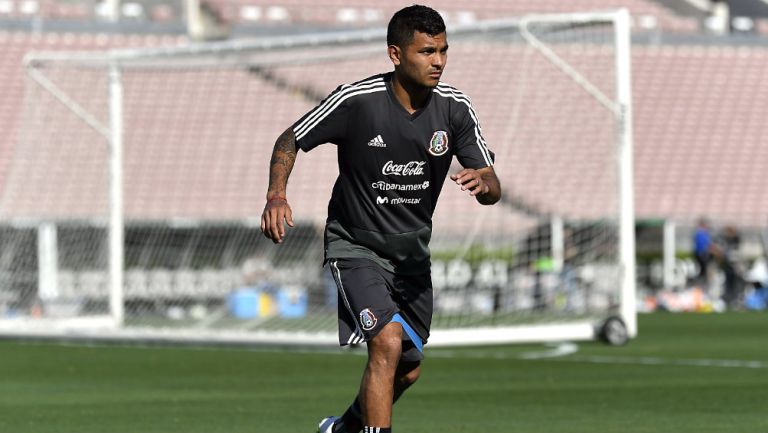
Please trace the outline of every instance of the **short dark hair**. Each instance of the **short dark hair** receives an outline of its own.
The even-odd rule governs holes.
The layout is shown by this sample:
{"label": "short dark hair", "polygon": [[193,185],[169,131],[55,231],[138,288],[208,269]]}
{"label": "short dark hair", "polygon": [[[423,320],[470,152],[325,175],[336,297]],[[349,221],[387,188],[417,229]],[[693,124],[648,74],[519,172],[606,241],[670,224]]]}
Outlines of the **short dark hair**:
{"label": "short dark hair", "polygon": [[439,13],[430,7],[419,5],[413,5],[404,8],[396,12],[391,19],[388,25],[387,34],[387,44],[402,47],[406,46],[413,41],[414,32],[417,31],[433,36],[445,32],[446,28],[443,20]]}

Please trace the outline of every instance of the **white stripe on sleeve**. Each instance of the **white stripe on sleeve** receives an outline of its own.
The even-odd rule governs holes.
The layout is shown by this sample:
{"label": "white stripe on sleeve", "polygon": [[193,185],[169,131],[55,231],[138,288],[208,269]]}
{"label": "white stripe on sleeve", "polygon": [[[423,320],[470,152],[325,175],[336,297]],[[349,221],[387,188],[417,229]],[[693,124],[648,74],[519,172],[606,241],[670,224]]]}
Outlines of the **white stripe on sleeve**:
{"label": "white stripe on sleeve", "polygon": [[363,90],[382,89],[386,88],[383,80],[380,78],[362,82],[358,84],[345,87],[333,95],[328,98],[312,110],[309,115],[294,128],[294,133],[298,140],[300,136],[302,137],[333,111],[342,102],[352,96],[363,93],[372,93],[370,92],[362,92]]}
{"label": "white stripe on sleeve", "polygon": [[464,104],[468,107],[468,111],[475,125],[474,130],[476,139],[476,143],[487,165],[491,166],[493,163],[489,150],[485,141],[482,136],[482,132],[475,112],[468,97],[459,92],[447,87],[442,87],[439,85],[434,90],[434,92],[441,96],[453,99]]}

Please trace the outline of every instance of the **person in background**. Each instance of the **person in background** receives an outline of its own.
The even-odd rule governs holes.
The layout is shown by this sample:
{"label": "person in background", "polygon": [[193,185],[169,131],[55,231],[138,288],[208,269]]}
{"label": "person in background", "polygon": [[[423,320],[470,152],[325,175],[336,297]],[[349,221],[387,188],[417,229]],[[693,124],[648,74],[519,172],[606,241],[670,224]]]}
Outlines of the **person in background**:
{"label": "person in background", "polygon": [[694,233],[693,242],[693,246],[694,258],[698,266],[699,272],[696,278],[696,282],[703,284],[708,287],[709,280],[708,276],[709,272],[709,266],[712,260],[712,256],[713,244],[709,224],[706,219],[700,218]]}
{"label": "person in background", "polygon": [[716,250],[719,264],[725,276],[723,300],[729,308],[735,307],[744,287],[744,279],[741,270],[741,262],[740,253],[741,237],[739,231],[733,226],[726,226],[718,240],[718,246]]}

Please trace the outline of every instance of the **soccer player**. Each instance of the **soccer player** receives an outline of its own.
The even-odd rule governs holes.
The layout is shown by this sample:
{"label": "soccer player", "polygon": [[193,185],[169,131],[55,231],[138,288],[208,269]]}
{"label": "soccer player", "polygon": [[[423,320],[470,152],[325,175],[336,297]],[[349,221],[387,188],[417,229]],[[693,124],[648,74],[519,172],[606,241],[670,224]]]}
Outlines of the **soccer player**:
{"label": "soccer player", "polygon": [[388,53],[395,70],[340,87],[278,137],[271,159],[269,187],[261,226],[263,233],[275,243],[281,243],[286,235],[285,223],[293,227],[291,208],[286,197],[286,185],[299,148],[306,152],[325,142],[338,145],[339,175],[331,194],[325,231],[325,259],[333,274],[339,293],[339,339],[341,345],[367,342],[368,359],[356,399],[341,417],[329,417],[321,421],[318,429],[320,433],[363,432],[390,433],[392,404],[419,378],[423,347],[429,336],[433,304],[430,265],[431,218],[454,155],[464,168],[449,177],[461,189],[485,206],[500,200],[501,188],[493,167],[494,156],[483,139],[477,116],[467,95],[439,81],[446,64],[448,47],[444,22],[438,13],[429,7],[414,5],[396,12],[389,23],[387,35]]}

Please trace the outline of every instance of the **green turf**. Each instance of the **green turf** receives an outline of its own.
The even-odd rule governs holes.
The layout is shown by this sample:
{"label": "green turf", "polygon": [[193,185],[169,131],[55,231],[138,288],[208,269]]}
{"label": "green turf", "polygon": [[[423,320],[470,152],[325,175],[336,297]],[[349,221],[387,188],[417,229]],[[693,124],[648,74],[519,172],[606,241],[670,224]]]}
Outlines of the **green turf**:
{"label": "green turf", "polygon": [[[640,338],[623,347],[609,347],[596,343],[581,343],[577,353],[559,358],[532,360],[520,359],[523,354],[548,349],[534,345],[471,349],[434,349],[427,352],[422,379],[395,407],[394,428],[398,433],[442,432],[601,433],[768,432],[768,314],[731,313],[714,315],[644,315],[640,317]],[[313,432],[318,419],[339,412],[351,401],[365,358],[358,353],[293,353],[236,349],[152,348],[101,346],[97,347],[4,341],[0,343],[0,432],[15,433],[177,433],[237,433],[244,432],[289,433]],[[693,365],[708,360],[744,361],[727,366]]]}

